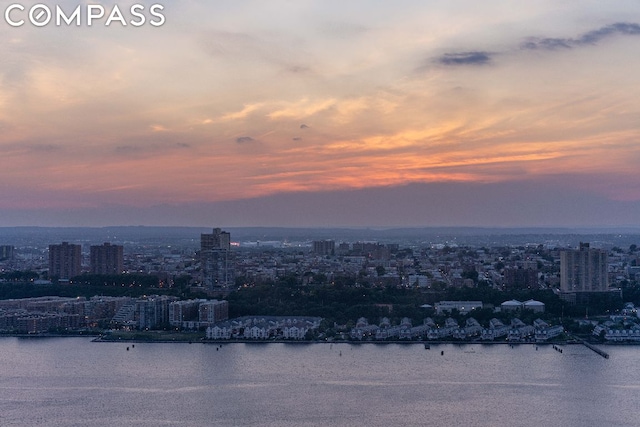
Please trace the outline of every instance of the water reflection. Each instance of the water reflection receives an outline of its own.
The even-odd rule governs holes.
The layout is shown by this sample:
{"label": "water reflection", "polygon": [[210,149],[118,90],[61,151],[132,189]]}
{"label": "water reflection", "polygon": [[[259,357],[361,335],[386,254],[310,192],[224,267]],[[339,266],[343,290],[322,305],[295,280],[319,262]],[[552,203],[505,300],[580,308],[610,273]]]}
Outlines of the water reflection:
{"label": "water reflection", "polygon": [[467,345],[436,345],[427,350],[422,345],[276,344],[226,344],[222,346],[198,344],[137,344],[128,351],[122,343],[92,343],[84,339],[23,340],[5,338],[0,341],[0,406],[4,425],[27,426],[42,424],[57,426],[83,425],[196,426],[213,425],[256,426],[354,426],[413,426],[418,425],[447,426],[457,424],[504,426],[563,425],[567,426],[636,425],[631,411],[640,397],[640,374],[637,368],[640,348],[630,347],[607,348],[612,358],[605,359],[581,346],[565,346],[561,354],[549,346]]}

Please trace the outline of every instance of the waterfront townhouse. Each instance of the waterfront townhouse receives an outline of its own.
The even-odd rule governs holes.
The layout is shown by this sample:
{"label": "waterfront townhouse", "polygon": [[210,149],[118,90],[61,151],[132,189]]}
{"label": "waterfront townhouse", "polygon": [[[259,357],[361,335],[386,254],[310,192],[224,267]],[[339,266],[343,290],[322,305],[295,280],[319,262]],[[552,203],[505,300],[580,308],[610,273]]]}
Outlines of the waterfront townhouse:
{"label": "waterfront townhouse", "polygon": [[475,336],[480,335],[483,329],[477,320],[473,318],[468,318],[465,323],[465,326],[454,331],[453,337],[459,339],[467,339]]}
{"label": "waterfront townhouse", "polygon": [[459,329],[459,326],[456,320],[452,318],[447,318],[444,325],[429,330],[427,336],[428,339],[433,340],[445,338],[454,335],[455,331]]}
{"label": "waterfront townhouse", "polygon": [[355,327],[351,329],[350,335],[351,339],[358,340],[369,339],[367,338],[375,337],[379,328],[377,325],[369,325],[367,319],[363,318],[359,318],[357,322]]}
{"label": "waterfront townhouse", "polygon": [[527,325],[523,323],[520,319],[514,318],[511,322],[511,328],[508,333],[507,341],[514,342],[519,342],[525,340],[534,334],[535,328],[531,325]]}
{"label": "waterfront townhouse", "polygon": [[536,342],[543,342],[560,335],[564,332],[564,328],[560,325],[551,326],[542,320],[537,318],[534,322],[535,334],[535,338]]}
{"label": "waterfront townhouse", "polygon": [[244,339],[265,339],[269,338],[270,333],[270,329],[268,325],[263,324],[259,326],[255,325],[244,330]]}
{"label": "waterfront townhouse", "polygon": [[607,329],[604,336],[605,340],[613,342],[640,342],[640,329],[636,327],[637,328],[631,329]]}
{"label": "waterfront townhouse", "polygon": [[486,340],[492,340],[503,337],[508,335],[510,327],[503,324],[500,320],[496,318],[492,318],[489,323],[489,328],[483,329],[481,339]]}
{"label": "waterfront townhouse", "polygon": [[395,339],[399,338],[402,328],[399,326],[391,326],[387,325],[376,330],[376,337],[375,335],[376,340],[380,340]]}
{"label": "waterfront townhouse", "polygon": [[309,329],[302,326],[298,326],[294,325],[295,326],[283,327],[282,330],[283,338],[288,339],[295,339],[297,340],[305,338]]}
{"label": "waterfront townhouse", "polygon": [[425,324],[421,325],[415,326],[409,329],[406,334],[407,339],[423,338],[427,336],[428,332],[431,330],[431,326],[427,325],[428,324]]}
{"label": "waterfront townhouse", "polygon": [[266,316],[262,317],[244,317],[219,323],[206,329],[206,338],[214,340],[231,339],[235,338],[257,340],[265,340],[271,338],[297,339],[296,340],[304,339],[310,330],[314,330],[318,328],[322,319],[318,317],[300,316],[302,317],[284,316]]}
{"label": "waterfront townhouse", "polygon": [[220,326],[215,324],[215,326],[207,328],[206,333],[206,339],[218,340],[223,339],[227,340],[232,338],[232,328],[228,325]]}

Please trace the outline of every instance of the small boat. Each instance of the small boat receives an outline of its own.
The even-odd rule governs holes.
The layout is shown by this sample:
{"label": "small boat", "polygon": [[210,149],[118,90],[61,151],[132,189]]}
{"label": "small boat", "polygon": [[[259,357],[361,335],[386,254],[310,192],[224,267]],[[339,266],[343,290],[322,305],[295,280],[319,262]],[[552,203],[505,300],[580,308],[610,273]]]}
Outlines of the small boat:
{"label": "small boat", "polygon": [[427,343],[425,343],[424,346],[424,348],[428,350],[429,348],[430,350],[430,345]]}

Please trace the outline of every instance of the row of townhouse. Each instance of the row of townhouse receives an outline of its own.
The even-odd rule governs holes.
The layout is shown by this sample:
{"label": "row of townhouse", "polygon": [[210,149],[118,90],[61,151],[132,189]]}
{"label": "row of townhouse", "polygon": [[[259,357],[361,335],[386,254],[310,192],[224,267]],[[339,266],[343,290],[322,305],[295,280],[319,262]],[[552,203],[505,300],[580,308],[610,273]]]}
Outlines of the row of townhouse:
{"label": "row of townhouse", "polygon": [[315,330],[320,326],[321,318],[315,317],[264,316],[259,318],[246,317],[219,323],[208,327],[206,331],[206,338],[213,340],[244,339],[258,340],[275,339],[287,339],[300,340],[306,337],[309,331]]}
{"label": "row of townhouse", "polygon": [[[379,327],[375,325],[371,325],[365,328],[375,331],[375,339],[378,340],[399,339],[404,340],[409,340],[425,336],[432,326],[427,325],[422,325],[410,327],[404,326]],[[360,329],[352,330],[351,335],[352,339],[356,339],[361,340],[366,337],[361,327]]]}
{"label": "row of townhouse", "polygon": [[633,303],[626,303],[620,314],[610,316],[609,320],[595,324],[592,335],[603,338],[607,341],[614,342],[640,342],[640,336],[640,314]]}
{"label": "row of townhouse", "polygon": [[512,319],[510,325],[505,325],[498,319],[494,318],[490,320],[488,328],[482,330],[481,339],[492,341],[496,339],[506,337],[506,340],[512,342],[519,342],[533,338],[537,342],[543,342],[560,335],[564,333],[564,328],[560,325],[550,325],[540,319],[536,319],[532,325],[527,325],[517,318]]}
{"label": "row of townhouse", "polygon": [[350,332],[350,339],[355,340],[376,340],[425,338],[429,340],[441,340],[449,337],[462,340],[478,337],[483,340],[493,340],[502,338],[512,342],[516,342],[534,338],[538,341],[545,341],[563,333],[564,329],[560,326],[551,326],[540,319],[535,320],[534,325],[527,325],[515,317],[509,325],[505,325],[497,318],[490,319],[489,328],[483,328],[475,318],[468,318],[462,328],[454,318],[447,318],[443,325],[436,325],[431,318],[424,319],[423,324],[415,327],[411,327],[411,321],[406,318],[402,320],[400,325],[391,326],[387,318],[381,320],[380,325],[369,324],[365,318],[360,318]]}
{"label": "row of townhouse", "polygon": [[592,332],[594,336],[602,336],[606,341],[617,342],[640,342],[640,325],[633,323],[628,324],[629,329],[626,329],[623,324],[621,329],[620,321],[616,324],[612,322],[606,322],[606,324],[600,324],[595,326]]}
{"label": "row of townhouse", "polygon": [[640,329],[635,328],[633,329],[622,329],[624,330],[614,329],[616,330],[606,329],[604,338],[608,341],[619,342],[640,342]]}
{"label": "row of townhouse", "polygon": [[294,339],[297,340],[304,339],[310,328],[306,326],[289,326],[279,327],[263,325],[261,326],[255,325],[251,327],[241,328],[225,325],[215,325],[212,327],[207,327],[206,334],[207,339],[216,340],[242,339],[261,340],[266,340],[272,338]]}
{"label": "row of townhouse", "polygon": [[361,318],[356,322],[356,326],[350,331],[350,337],[354,340],[365,340],[369,339],[382,340],[394,339],[409,340],[425,336],[434,325],[433,320],[429,318],[425,319],[422,325],[412,326],[411,320],[405,317],[401,321],[400,325],[391,326],[389,319],[385,317],[381,320],[380,325],[369,324],[365,318]]}

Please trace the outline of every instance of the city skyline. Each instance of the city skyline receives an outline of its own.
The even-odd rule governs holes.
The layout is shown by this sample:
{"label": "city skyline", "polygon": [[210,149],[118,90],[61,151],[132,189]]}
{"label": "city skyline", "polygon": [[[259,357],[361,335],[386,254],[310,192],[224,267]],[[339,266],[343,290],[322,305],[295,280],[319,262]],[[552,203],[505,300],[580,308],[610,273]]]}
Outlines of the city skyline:
{"label": "city skyline", "polygon": [[[636,80],[640,66],[640,5],[635,2],[530,2],[516,5],[507,1],[386,2],[376,1],[204,1],[195,0],[176,3],[161,2],[166,22],[159,27],[81,26],[12,27],[0,21],[2,63],[0,67],[0,226],[32,225],[55,226],[164,225],[209,226],[495,226],[635,226],[640,213],[638,128],[635,122],[640,110]],[[77,4],[67,0],[58,3],[69,12]],[[125,10],[134,2],[117,2]],[[0,2],[3,14],[10,2]]]}

